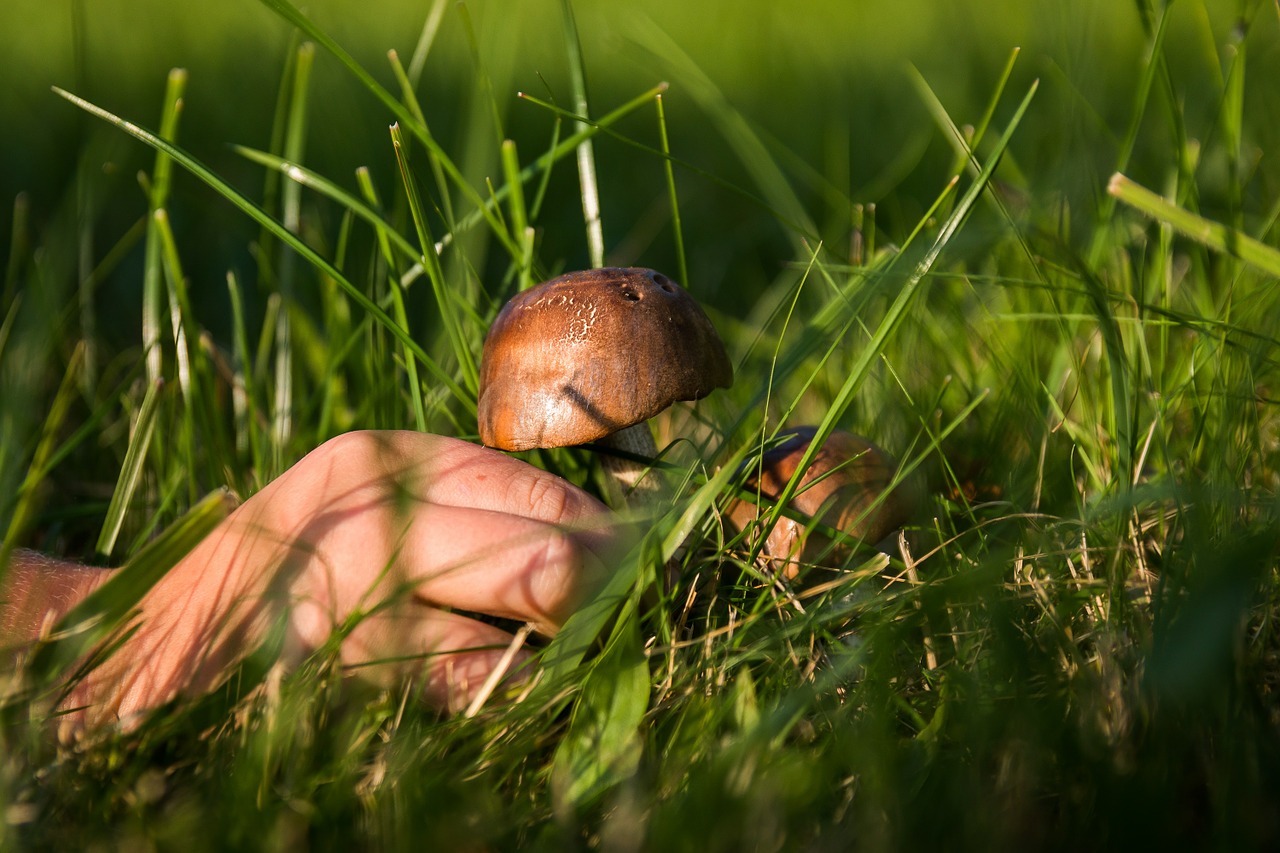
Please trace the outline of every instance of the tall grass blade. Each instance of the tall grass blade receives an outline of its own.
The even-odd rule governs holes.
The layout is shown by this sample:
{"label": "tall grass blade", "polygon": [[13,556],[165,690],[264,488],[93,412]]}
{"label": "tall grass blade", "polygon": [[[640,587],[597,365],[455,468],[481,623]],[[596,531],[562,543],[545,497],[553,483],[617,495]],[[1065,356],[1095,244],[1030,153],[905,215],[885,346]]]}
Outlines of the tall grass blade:
{"label": "tall grass blade", "polygon": [[825,441],[852,401],[875,360],[915,300],[920,282],[967,218],[974,204],[992,177],[1001,158],[1038,88],[1037,83],[1032,85],[988,159],[982,171],[957,204],[955,209],[943,225],[930,248],[916,266],[882,319],[876,331],[851,368],[848,376],[832,402],[810,443],[798,463],[795,472],[778,497],[777,503],[762,527],[762,535],[767,536],[777,522],[783,509],[793,498],[802,478]]}
{"label": "tall grass blade", "polygon": [[[293,434],[294,400],[294,352],[291,316],[295,300],[296,254],[282,245],[277,270],[277,280],[283,308],[276,316],[275,347],[272,416],[272,465],[275,472],[282,471],[286,464],[288,447]],[[303,162],[308,121],[309,87],[315,52],[313,43],[305,42],[296,49],[288,100],[283,152],[286,160],[297,163]],[[301,186],[295,182],[286,182],[282,191],[281,223],[286,230],[300,238],[301,202]]]}
{"label": "tall grass blade", "polygon": [[[589,260],[592,266],[598,268],[604,266],[604,243],[593,145],[589,137],[578,144],[576,150],[582,206],[585,220]],[[589,106],[582,50],[571,0],[561,0],[565,46],[567,54],[571,93],[574,111],[585,119],[589,117]],[[575,126],[579,132],[586,129],[586,122],[580,121]]]}
{"label": "tall grass blade", "polygon": [[1166,223],[1183,235],[1204,245],[1211,249],[1242,261],[1270,276],[1280,278],[1280,251],[1265,244],[1229,226],[1212,221],[1179,207],[1152,191],[1134,182],[1122,174],[1115,173],[1108,184],[1108,194],[1152,218]]}
{"label": "tall grass blade", "polygon": [[[452,238],[457,226],[452,197],[446,173],[439,159],[428,148],[428,154],[432,172],[440,199],[439,207],[449,230],[441,241],[435,244],[438,255]],[[398,54],[394,49],[388,52],[389,62],[400,86],[402,99],[406,106],[423,127],[427,127],[427,121],[419,103],[415,90],[415,85],[409,74],[401,65]]]}
{"label": "tall grass blade", "polygon": [[1234,38],[1229,48],[1231,60],[1227,75],[1219,122],[1223,136],[1223,148],[1226,155],[1228,175],[1226,185],[1230,215],[1230,225],[1237,230],[1244,230],[1242,189],[1243,183],[1240,174],[1244,120],[1245,85],[1248,51],[1248,42],[1245,37]]}
{"label": "tall grass blade", "polygon": [[174,344],[176,375],[180,389],[189,407],[193,395],[192,380],[192,350],[189,339],[190,331],[196,328],[186,286],[186,282],[177,247],[166,210],[162,207],[153,214],[154,224],[161,249],[161,258],[166,288],[166,301],[169,311],[169,321]]}
{"label": "tall grass blade", "polygon": [[434,249],[435,245],[412,171],[409,166],[404,141],[396,124],[391,127],[392,141],[415,228],[418,234],[421,251],[418,259],[426,271],[434,293],[441,320],[462,373],[463,381],[473,400],[478,388],[478,373],[471,345],[464,335],[453,296],[449,291],[439,259]]}
{"label": "tall grass blade", "polygon": [[[992,89],[992,96],[988,98],[987,104],[982,116],[974,127],[972,137],[971,148],[976,151],[985,135],[995,114],[996,109],[1009,82],[1021,52],[1021,47],[1014,47],[1000,75]],[[1006,151],[1003,167],[1010,170],[1021,186],[1026,184],[1025,178],[1017,168],[1012,156]]]}
{"label": "tall grass blade", "polygon": [[[971,136],[961,131],[927,81],[917,69],[911,68],[911,78],[926,107],[943,132],[956,155],[953,173],[965,170],[974,177],[980,172],[982,166],[977,154],[982,137],[1001,97],[1019,52],[1015,49],[989,101],[981,122],[973,129]],[[1014,226],[1014,219],[999,194],[992,192],[984,195],[1005,221]],[[1026,186],[1026,181],[1007,151],[1001,163],[1001,168],[1009,170],[1011,180],[1019,186]],[[1030,248],[1025,248],[1027,255],[1031,257]]]}
{"label": "tall grass blade", "polygon": [[426,127],[361,65],[329,35],[323,31],[287,0],[260,0],[261,3],[279,15],[335,57],[356,79],[360,84],[380,101],[406,130],[422,143],[439,163],[452,182],[489,224],[494,233],[507,247],[512,254],[518,254],[518,249],[510,240],[500,222],[486,206],[484,198],[466,179],[461,171]]}
{"label": "tall grass blade", "polygon": [[82,109],[106,121],[146,144],[165,153],[298,253],[320,272],[334,280],[344,292],[377,322],[405,344],[414,354],[453,395],[456,400],[471,413],[475,412],[474,395],[466,393],[452,377],[442,371],[416,341],[402,329],[391,317],[322,256],[259,207],[189,154],[141,127],[125,120],[67,91],[54,87],[56,93]]}
{"label": "tall grass blade", "polygon": [[0,305],[9,305],[15,297],[22,266],[30,251],[30,196],[23,191],[15,196],[13,207],[9,246],[9,254],[6,262],[3,289],[0,293]]}
{"label": "tall grass blade", "polygon": [[643,746],[638,731],[648,707],[650,692],[650,672],[635,618],[627,621],[601,658],[593,664],[574,707],[567,732],[560,742],[552,763],[552,782],[559,810],[569,810],[598,796],[607,789],[633,774],[639,763]]}
{"label": "tall grass blade", "polygon": [[[1120,173],[1127,169],[1137,140],[1158,68],[1161,66],[1165,39],[1171,16],[1168,5],[1162,5],[1156,30],[1151,40],[1134,97],[1133,112],[1126,134],[1122,141],[1117,157],[1115,170]],[[1107,242],[1107,226],[1114,212],[1114,197],[1104,196],[1099,206],[1093,237],[1086,260],[1090,268],[1096,268]]]}
{"label": "tall grass blade", "polygon": [[7,302],[7,309],[4,318],[0,325],[0,363],[3,363],[4,352],[12,331],[13,326],[22,304],[21,293],[14,295],[11,302]]}
{"label": "tall grass blade", "polygon": [[408,67],[408,75],[414,86],[420,81],[427,58],[441,24],[447,5],[447,0],[435,0],[426,17]]}
{"label": "tall grass blade", "polygon": [[157,422],[157,409],[164,383],[162,379],[149,385],[137,415],[118,479],[104,519],[96,550],[100,557],[110,563],[115,547],[116,541],[135,492],[140,481]]}
{"label": "tall grass blade", "polygon": [[671,157],[666,118],[662,94],[660,92],[654,99],[658,121],[665,177],[668,189],[673,235],[677,260],[677,270],[680,282],[684,283],[688,282],[688,267],[673,168]]}
{"label": "tall grass blade", "polygon": [[253,360],[249,352],[248,332],[241,288],[235,273],[228,271],[226,278],[231,309],[233,364],[232,404],[235,423],[235,444],[238,451],[249,455],[253,471],[260,475],[265,475],[262,442],[257,422],[257,402]]}
{"label": "tall grass blade", "polygon": [[8,516],[9,523],[0,546],[0,582],[7,570],[10,556],[24,536],[36,511],[37,488],[47,474],[55,458],[55,449],[66,418],[75,397],[84,357],[84,344],[80,343],[74,350],[44,422],[41,433],[26,476],[13,497],[6,496],[0,505],[6,510],[0,517]]}
{"label": "tall grass blade", "polygon": [[82,166],[76,172],[77,244],[77,269],[79,322],[81,339],[85,344],[85,354],[82,372],[82,388],[87,395],[97,382],[98,370],[97,350],[100,344],[98,330],[96,289],[92,280],[95,246],[94,226],[96,202],[94,192],[95,182],[91,179],[87,152],[83,155]]}
{"label": "tall grass blade", "polygon": [[[162,264],[162,245],[153,220],[149,223],[144,262],[143,295],[142,342],[146,360],[148,381],[155,382],[163,377],[163,352],[161,348]],[[170,71],[164,97],[159,134],[160,138],[172,142],[176,137],[187,77],[186,69],[176,68]],[[169,153],[158,149],[150,184],[150,212],[152,217],[167,204],[172,176],[172,165]]]}
{"label": "tall grass blade", "polygon": [[196,358],[203,362],[203,352],[199,346],[191,347],[190,333],[198,329],[190,303],[185,276],[166,209],[161,208],[152,216],[162,249],[161,253],[175,360],[175,370],[182,401],[183,417],[179,419],[175,444],[180,446],[185,459],[182,466],[186,473],[190,490],[189,497],[192,502],[197,498],[195,473],[198,469],[196,438],[198,405],[195,375],[208,375],[203,363],[195,363]]}
{"label": "tall grass blade", "polygon": [[[535,174],[534,167],[545,162],[545,167],[540,168],[541,176],[529,207],[529,217],[532,222],[538,218],[548,191],[554,163],[553,154],[558,150],[562,128],[562,122],[558,116],[553,121],[551,137],[549,141],[547,153],[521,172],[522,181],[527,174],[530,180]],[[592,128],[593,132],[598,128]]]}
{"label": "tall grass blade", "polygon": [[529,217],[522,185],[518,154],[515,142],[509,139],[503,141],[501,151],[505,183],[508,193],[508,206],[512,223],[512,232],[520,242],[521,253],[516,260],[519,272],[518,290],[523,291],[535,284],[533,277],[533,251],[534,247],[533,230],[529,223]]}
{"label": "tall grass blade", "polygon": [[[378,227],[375,232],[388,272],[388,285],[396,318],[406,332],[411,331],[403,291],[403,284],[395,273],[396,264],[387,229]],[[407,349],[404,352],[404,361],[416,428],[421,432],[427,431],[427,424],[423,396],[423,388],[419,377],[417,361]],[[357,179],[365,196],[373,207],[378,206],[377,194],[367,169],[362,169],[357,171]]]}

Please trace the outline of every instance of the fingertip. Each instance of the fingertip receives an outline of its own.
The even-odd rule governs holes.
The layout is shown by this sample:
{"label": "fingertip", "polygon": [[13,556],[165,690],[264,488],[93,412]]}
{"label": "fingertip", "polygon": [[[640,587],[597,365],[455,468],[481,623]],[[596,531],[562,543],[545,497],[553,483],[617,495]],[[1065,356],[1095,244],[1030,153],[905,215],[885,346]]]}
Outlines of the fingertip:
{"label": "fingertip", "polygon": [[519,692],[533,675],[531,664],[535,655],[524,649],[507,650],[488,649],[484,650],[456,652],[442,655],[425,671],[420,697],[427,706],[451,715],[474,716],[483,706],[500,703]]}

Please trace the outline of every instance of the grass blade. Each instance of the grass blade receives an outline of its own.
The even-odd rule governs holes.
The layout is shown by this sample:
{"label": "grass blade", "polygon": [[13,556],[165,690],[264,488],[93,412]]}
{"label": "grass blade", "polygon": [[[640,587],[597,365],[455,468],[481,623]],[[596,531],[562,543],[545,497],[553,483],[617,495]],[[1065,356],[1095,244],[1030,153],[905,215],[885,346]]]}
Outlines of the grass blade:
{"label": "grass blade", "polygon": [[[437,254],[443,253],[443,246],[448,244],[457,229],[457,223],[449,183],[444,169],[439,159],[428,148],[428,154],[432,173],[439,196],[439,208],[449,230],[441,241],[436,243]],[[395,50],[390,50],[388,54],[389,63],[400,86],[402,99],[413,116],[424,127],[428,126],[426,117],[420,106],[415,90],[415,85],[409,74],[403,67]]]}
{"label": "grass blade", "polygon": [[[393,246],[407,258],[416,260],[420,251],[407,239],[387,223],[380,213],[332,181],[299,164],[266,152],[236,144],[232,149],[245,158],[271,169],[278,170],[291,180],[335,202],[384,234]],[[445,242],[435,244],[437,253],[443,250]]]}
{"label": "grass blade", "polygon": [[473,398],[478,388],[478,372],[472,347],[464,335],[453,296],[448,289],[421,201],[414,177],[407,161],[407,152],[397,124],[391,127],[392,141],[409,204],[411,217],[417,231],[421,248],[419,259],[427,273],[434,293],[442,322],[463,375],[463,381]]}
{"label": "grass blade", "polygon": [[0,546],[0,581],[7,570],[10,555],[24,535],[35,511],[36,489],[47,473],[53,462],[57,440],[74,398],[84,355],[84,344],[80,343],[74,350],[44,423],[40,438],[25,478],[12,499],[12,509],[6,506],[9,523]]}
{"label": "grass blade", "polygon": [[[395,260],[388,236],[388,231],[384,228],[377,228],[375,232],[383,258],[388,270],[388,283],[396,319],[406,331],[410,329],[403,291],[403,285],[395,273]],[[428,431],[423,398],[423,390],[417,368],[417,363],[410,352],[404,351],[404,360],[409,388],[409,394],[414,414],[416,428],[421,432]],[[372,205],[378,206],[377,194],[367,169],[360,169],[357,173],[357,178],[366,197]]]}
{"label": "grass blade", "polygon": [[12,330],[14,322],[20,309],[22,302],[21,294],[16,294],[13,299],[9,304],[3,320],[0,324],[0,362],[3,362],[4,351]]}
{"label": "grass blade", "polygon": [[[172,161],[167,152],[158,149],[150,185],[150,212],[153,218],[149,223],[144,264],[142,333],[148,380],[154,382],[162,379],[161,319],[162,245],[154,219],[154,214],[165,207],[171,185]],[[166,141],[175,141],[187,76],[185,69],[172,69],[169,74],[163,105],[159,136]]]}
{"label": "grass blade", "polygon": [[662,152],[664,156],[664,173],[668,188],[672,221],[672,225],[677,261],[678,280],[683,283],[688,281],[688,269],[677,194],[672,163],[662,94],[660,93],[654,98],[657,114]]}
{"label": "grass blade", "polygon": [[[1152,38],[1136,92],[1131,120],[1117,157],[1116,171],[1121,172],[1128,168],[1146,110],[1157,71],[1162,61],[1165,37],[1171,16],[1168,6],[1162,6],[1158,25]],[[1114,198],[1104,197],[1100,203],[1092,242],[1086,260],[1091,267],[1096,267],[1105,244],[1106,226],[1114,213]]]}
{"label": "grass blade", "polygon": [[253,362],[248,350],[248,333],[241,289],[235,273],[228,271],[226,278],[230,301],[233,342],[232,399],[237,451],[243,454],[247,452],[254,472],[260,475],[264,474],[261,439],[256,416],[257,401]]}
{"label": "grass blade", "polygon": [[1280,251],[1267,245],[1232,227],[1212,221],[1179,207],[1120,173],[1116,173],[1111,178],[1107,188],[1110,195],[1154,219],[1166,223],[1181,234],[1214,250],[1240,260],[1270,276],[1280,278]]}
{"label": "grass blade", "polygon": [[569,809],[593,799],[634,772],[643,750],[638,731],[648,707],[650,692],[650,672],[636,621],[632,617],[593,667],[583,686],[565,737],[561,740],[552,763],[553,784],[559,809]]}
{"label": "grass blade", "polygon": [[126,513],[138,485],[155,430],[157,407],[164,384],[162,380],[149,384],[140,407],[118,480],[105,516],[101,533],[96,546],[97,553],[109,563]]}
{"label": "grass blade", "polygon": [[184,556],[225,519],[236,503],[234,496],[226,490],[219,490],[208,495],[184,514],[182,518],[144,548],[100,587],[65,615],[54,628],[50,640],[36,650],[27,671],[39,682],[57,678],[123,625],[146,593]]}
{"label": "grass blade", "polygon": [[227,183],[194,157],[144,128],[121,118],[67,91],[54,87],[55,92],[78,107],[104,120],[155,149],[163,151],[199,179],[207,184],[253,220],[289,246],[323,274],[332,278],[346,294],[409,349],[453,395],[456,400],[472,415],[475,411],[475,395],[466,393],[451,376],[445,373],[411,336],[406,332],[380,307],[323,257],[261,208]]}
{"label": "grass blade", "polygon": [[0,305],[7,305],[16,295],[23,259],[27,257],[30,250],[30,196],[22,191],[15,197],[12,214],[12,224],[9,243],[9,254],[5,267],[4,289],[0,291]]}
{"label": "grass blade", "polygon": [[512,222],[512,232],[519,240],[522,251],[518,258],[519,278],[518,289],[523,292],[534,284],[532,271],[533,263],[534,233],[529,223],[529,216],[524,196],[516,145],[513,140],[503,140],[501,148],[505,185],[509,190],[508,206]]}
{"label": "grass blade", "polygon": [[436,158],[450,179],[488,223],[496,236],[504,243],[511,254],[516,255],[519,251],[481,195],[465,178],[461,171],[436,140],[427,127],[421,122],[344,49],[330,36],[308,19],[301,11],[285,0],[260,0],[263,4],[286,20],[331,54],[373,95],[390,111],[397,121],[427,148],[432,157]]}
{"label": "grass blade", "polygon": [[[286,464],[288,446],[294,430],[294,352],[291,310],[295,301],[296,255],[286,246],[281,246],[277,279],[283,307],[276,315],[275,348],[274,366],[275,370],[271,417],[272,421],[271,442],[273,472],[282,472]],[[307,127],[309,83],[315,52],[313,43],[305,42],[295,50],[284,138],[284,157],[291,162],[302,162],[304,154]],[[295,182],[285,182],[281,198],[281,225],[293,235],[299,235],[301,218],[301,186]]]}
{"label": "grass blade", "polygon": [[1033,83],[978,177],[968,189],[940,230],[932,245],[918,264],[887,311],[875,333],[851,368],[849,375],[840,389],[797,465],[793,475],[778,497],[777,502],[761,529],[761,535],[766,536],[772,531],[783,509],[794,496],[804,475],[823,444],[847,409],[886,342],[901,322],[916,296],[920,282],[967,218],[977,199],[993,175],[1003,153],[1039,86]]}
{"label": "grass blade", "polygon": [[[582,204],[586,228],[589,257],[592,267],[601,267],[604,263],[604,243],[593,145],[589,137],[579,143],[576,150]],[[562,0],[563,25],[574,111],[585,119],[590,116],[582,51],[571,0]],[[575,126],[580,132],[588,127],[585,121],[579,121]]]}
{"label": "grass blade", "polygon": [[409,78],[416,84],[420,80],[427,57],[434,41],[447,6],[447,0],[435,0],[425,20],[409,64],[408,71]]}

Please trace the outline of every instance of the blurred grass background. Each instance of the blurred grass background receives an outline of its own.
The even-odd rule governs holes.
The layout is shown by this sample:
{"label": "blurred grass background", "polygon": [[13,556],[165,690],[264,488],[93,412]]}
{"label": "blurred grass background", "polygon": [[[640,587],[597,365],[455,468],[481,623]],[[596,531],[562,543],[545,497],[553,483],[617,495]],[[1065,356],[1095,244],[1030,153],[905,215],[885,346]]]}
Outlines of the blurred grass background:
{"label": "blurred grass background", "polygon": [[[0,771],[0,786],[43,818],[32,837],[82,839],[87,821],[48,819],[88,811],[148,838],[234,824],[239,832],[377,834],[377,821],[485,835],[496,844],[627,848],[631,830],[665,850],[692,836],[726,848],[774,840],[859,838],[868,848],[1013,846],[1115,847],[1156,839],[1273,840],[1280,835],[1277,589],[1275,281],[1127,211],[1110,216],[1105,186],[1116,168],[1191,210],[1269,241],[1280,190],[1280,7],[1271,0],[1183,2],[845,2],[716,4],[575,2],[595,116],[663,82],[673,155],[720,179],[676,169],[692,291],[709,306],[740,362],[739,383],[699,406],[712,432],[751,421],[726,447],[795,398],[800,420],[824,417],[904,276],[885,253],[859,259],[852,242],[860,206],[875,204],[876,244],[902,243],[961,166],[926,99],[927,86],[958,123],[980,123],[1013,48],[1022,50],[978,155],[985,155],[1035,77],[1041,85],[995,178],[1009,223],[981,204],[955,237],[840,425],[866,432],[899,453],[912,437],[932,479],[928,520],[915,529],[923,579],[862,598],[807,598],[801,619],[743,570],[741,550],[707,520],[693,564],[721,581],[677,649],[662,610],[635,620],[655,643],[650,700],[624,734],[643,742],[644,765],[586,813],[600,837],[585,840],[549,792],[553,752],[574,740],[557,705],[525,704],[470,723],[397,712],[394,695],[365,705],[332,701],[340,682],[310,673],[285,686],[288,727],[264,729],[257,715],[209,740],[200,715],[158,715],[151,730],[69,758],[32,739]],[[2,363],[14,399],[0,401],[0,422],[24,439],[0,452],[0,487],[22,478],[56,384],[80,341],[100,347],[102,381],[80,394],[66,428],[101,414],[103,427],[54,472],[29,544],[88,554],[137,419],[143,242],[134,242],[94,287],[94,329],[75,313],[81,283],[147,214],[138,172],[152,170],[154,152],[52,94],[53,84],[154,129],[169,68],[189,69],[178,143],[254,199],[267,177],[230,146],[267,149],[296,35],[260,3],[242,0],[186,9],[152,1],[42,4],[10,0],[0,10],[8,48],[0,58],[0,214],[6,241],[20,192],[36,251],[4,245],[25,301]],[[445,10],[417,94],[434,132],[474,187],[503,184],[498,140],[515,138],[524,164],[546,149],[554,121],[516,91],[570,106],[560,4],[475,2]],[[180,169],[167,206],[199,325],[231,352],[226,272],[241,277],[249,325],[264,324],[277,258],[256,265],[257,226]],[[257,407],[270,416],[270,367],[292,358],[301,422],[330,398],[355,425],[407,425],[409,396],[385,333],[344,352],[297,321],[292,347],[261,345]],[[222,410],[192,416],[170,389],[148,464],[146,490],[127,514],[125,557],[209,488],[253,486],[244,451],[221,448]],[[363,165],[386,200],[404,193],[386,127],[392,117],[323,51],[316,51],[304,163],[352,191]],[[608,261],[676,269],[662,161],[604,134],[594,140]],[[408,60],[432,4],[313,2],[304,10],[394,91],[386,49]],[[569,157],[556,165],[539,225],[538,262],[552,271],[588,266],[577,174]],[[500,294],[512,259],[473,232],[465,252],[447,254],[460,293]],[[350,305],[312,269],[294,296],[348,341]],[[339,208],[307,190],[300,231],[327,254],[340,227]],[[282,464],[344,425],[339,415],[299,423]],[[643,108],[618,125],[628,139],[658,145],[657,120]],[[350,250],[349,268],[373,292],[386,272]],[[1148,95],[1140,91],[1158,19],[1168,21]],[[827,250],[801,292],[802,239]],[[421,329],[435,330],[425,286],[409,293]],[[827,653],[863,677],[831,687]],[[155,809],[142,793],[157,773],[174,777]],[[853,611],[866,645],[836,643]],[[798,303],[792,327],[761,306]],[[386,785],[363,788],[367,768],[389,766]],[[908,268],[939,228],[933,221],[902,264]],[[777,400],[762,401],[778,368]],[[210,700],[220,721],[231,699]]]}
{"label": "blurred grass background", "polygon": [[[828,241],[846,242],[851,221],[847,201],[879,204],[878,219],[891,236],[914,224],[947,174],[953,155],[910,81],[915,67],[954,116],[976,120],[1010,51],[1022,47],[1012,88],[1041,77],[1042,92],[1013,145],[1013,156],[1030,181],[1030,204],[1090,215],[1105,186],[1134,106],[1133,83],[1145,51],[1142,3],[1104,2],[815,2],[799,10],[768,2],[712,5],[656,0],[621,5],[597,0],[576,5],[593,105],[598,114],[663,79],[673,84],[666,98],[673,153],[733,182],[750,186],[732,143],[709,124],[686,66],[670,52],[657,53],[646,20],[664,31],[769,141]],[[74,214],[104,223],[132,222],[144,200],[134,176],[151,154],[52,95],[55,84],[145,126],[155,127],[166,75],[172,66],[190,69],[180,142],[242,189],[259,185],[262,172],[230,151],[230,142],[267,148],[279,84],[293,37],[284,23],[252,0],[221,2],[187,14],[160,0],[49,3],[11,0],[0,8],[8,48],[0,58],[0,233],[9,234],[15,194],[27,192],[35,224]],[[543,144],[549,124],[547,114],[515,99],[517,90],[568,101],[562,29],[557,3],[469,3],[484,72],[491,80],[506,133],[531,152]],[[725,307],[762,290],[790,251],[774,217],[696,176],[677,174],[686,210],[691,276],[702,298]],[[307,165],[350,186],[354,168],[367,164],[384,187],[395,174],[385,112],[323,54],[317,62]],[[1192,138],[1212,135],[1224,63],[1245,3],[1218,0],[1174,6],[1168,41],[1168,73]],[[612,260],[671,269],[671,240],[660,238],[666,201],[656,161],[635,169],[632,151],[605,138],[598,154],[607,248]],[[450,5],[428,60],[420,95],[446,148],[490,121],[462,20]],[[318,0],[304,9],[389,86],[393,81],[383,54],[394,47],[407,63],[430,4],[385,1],[372,13],[347,3]],[[244,263],[250,225],[183,173],[177,177],[171,217],[196,278],[219,280],[231,262]],[[586,265],[574,174],[563,168],[552,188],[565,227],[546,229],[544,253],[575,269]],[[1252,80],[1280,79],[1276,15],[1257,15],[1249,73]],[[1140,182],[1160,184],[1169,166],[1166,134],[1139,135],[1131,173]],[[136,305],[140,250],[103,285],[103,305]],[[1225,167],[1210,162],[1200,172],[1201,205],[1211,217],[1224,204]],[[1248,86],[1246,115],[1280,115],[1280,87]],[[1248,124],[1245,149],[1275,150],[1280,122],[1256,121]],[[495,146],[461,162],[473,181],[498,174]],[[1280,169],[1265,161],[1251,191],[1266,197],[1280,191]],[[632,119],[623,132],[657,138],[647,116]],[[119,238],[108,223],[94,232],[102,245]],[[106,325],[132,338],[128,315]]]}

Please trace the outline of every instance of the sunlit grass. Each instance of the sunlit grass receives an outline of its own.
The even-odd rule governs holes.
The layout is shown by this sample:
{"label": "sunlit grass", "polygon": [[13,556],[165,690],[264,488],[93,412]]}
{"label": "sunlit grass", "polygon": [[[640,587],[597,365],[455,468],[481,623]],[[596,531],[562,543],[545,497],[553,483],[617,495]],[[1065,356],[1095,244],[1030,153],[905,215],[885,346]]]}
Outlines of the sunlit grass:
{"label": "sunlit grass", "polygon": [[[263,0],[303,36],[281,84],[273,149],[235,148],[264,183],[237,184],[200,162],[183,141],[181,74],[171,75],[157,132],[77,92],[60,93],[88,115],[155,152],[135,226],[115,223],[100,263],[136,247],[143,257],[142,339],[116,351],[81,320],[91,284],[73,306],[40,303],[40,288],[85,224],[15,225],[0,321],[4,398],[4,546],[60,547],[125,566],[4,684],[0,838],[11,844],[79,848],[91,840],[193,847],[369,844],[620,849],[1112,847],[1163,844],[1262,847],[1280,838],[1280,594],[1280,418],[1277,414],[1276,202],[1258,198],[1279,179],[1266,151],[1240,156],[1250,129],[1243,67],[1231,64],[1215,93],[1216,133],[1193,146],[1168,78],[1168,10],[1146,18],[1147,64],[1117,98],[1131,110],[1098,178],[1094,209],[1070,211],[1012,151],[1037,125],[1046,86],[1020,83],[1018,53],[992,72],[986,99],[952,113],[925,72],[914,88],[954,159],[917,220],[889,225],[831,180],[818,203],[797,185],[821,170],[796,164],[655,21],[635,18],[628,36],[662,58],[672,79],[643,78],[617,103],[587,100],[589,78],[522,99],[546,121],[538,145],[508,139],[496,105],[453,147],[432,132],[439,117],[413,95],[417,61],[366,68],[332,34],[282,0]],[[105,640],[152,581],[225,513],[224,485],[247,495],[332,434],[354,427],[427,429],[473,439],[479,344],[505,298],[562,267],[543,241],[569,233],[601,261],[611,182],[599,150],[609,141],[614,171],[645,171],[666,211],[655,242],[696,272],[682,226],[708,213],[689,188],[715,190],[786,237],[763,282],[714,314],[737,368],[735,385],[656,423],[677,494],[650,515],[644,541],[542,654],[543,677],[517,696],[496,695],[472,716],[443,718],[415,704],[413,685],[381,690],[344,676],[332,647],[281,675],[269,643],[214,695],[160,710],[130,734],[106,731],[71,749],[54,744],[45,721],[87,647]],[[871,435],[928,484],[926,504],[890,555],[857,551],[839,566],[807,566],[793,585],[761,573],[754,539],[723,522],[745,463],[800,422]],[[342,130],[316,122],[309,68],[332,60],[394,121],[377,156],[396,170],[324,176],[307,167],[306,138]],[[171,183],[193,178],[258,229],[252,267],[193,272],[169,218]],[[727,138],[742,170],[711,169],[662,105],[666,90],[689,94],[708,132]],[[589,452],[528,453],[529,460],[597,490]],[[1226,164],[1225,217],[1199,209],[1199,168],[1205,161]],[[1108,195],[1107,175],[1133,166],[1138,146],[1162,150],[1152,193],[1116,178]],[[192,299],[192,280],[226,282],[227,316],[203,317]],[[571,210],[546,204],[550,183],[568,174],[580,189]],[[567,67],[583,69],[572,14],[559,23]],[[492,102],[483,52],[472,44],[477,100]],[[834,196],[850,215],[835,241],[826,214]],[[39,339],[51,344],[35,368],[22,360]],[[738,252],[736,234],[698,254]],[[494,165],[486,180],[469,178],[476,157]],[[430,48],[436,25],[429,15],[418,45]],[[677,582],[662,583],[671,559],[682,561]]]}

